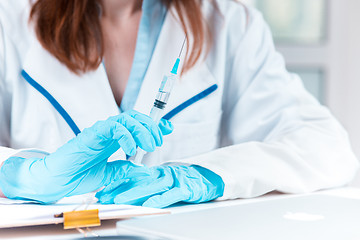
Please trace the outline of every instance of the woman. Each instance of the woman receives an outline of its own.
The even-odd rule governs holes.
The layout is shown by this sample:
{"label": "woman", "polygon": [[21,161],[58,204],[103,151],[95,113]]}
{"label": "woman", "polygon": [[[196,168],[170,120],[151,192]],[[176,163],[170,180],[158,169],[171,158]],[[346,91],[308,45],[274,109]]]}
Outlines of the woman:
{"label": "woman", "polygon": [[[358,165],[349,144],[347,134],[326,108],[322,107],[303,87],[299,78],[287,72],[282,57],[275,51],[269,29],[258,12],[233,0],[201,1],[161,0],[128,1],[108,0],[96,1],[38,0],[33,6],[26,0],[0,3],[1,36],[0,101],[0,159],[4,162],[0,170],[0,188],[6,197],[51,202],[63,197],[93,191],[105,186],[97,195],[101,203],[133,204],[154,207],[165,207],[180,201],[196,203],[212,200],[254,197],[275,190],[292,194],[345,185],[353,178]],[[187,36],[187,52],[182,70],[181,80],[176,83],[162,121],[157,127],[147,115],[153,103],[157,89],[164,74],[169,72],[179,52],[185,36]],[[133,156],[137,146],[149,152],[143,162],[147,167],[137,166],[126,160],[126,155]]]}

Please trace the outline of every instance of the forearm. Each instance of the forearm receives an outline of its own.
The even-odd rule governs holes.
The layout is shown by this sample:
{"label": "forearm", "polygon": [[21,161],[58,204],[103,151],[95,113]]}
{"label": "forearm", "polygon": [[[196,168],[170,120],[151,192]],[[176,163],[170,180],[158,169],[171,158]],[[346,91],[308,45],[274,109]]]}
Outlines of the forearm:
{"label": "forearm", "polygon": [[[348,183],[354,175],[358,167],[358,163],[346,141],[340,136],[333,136],[324,134],[320,131],[314,131],[310,129],[303,128],[298,131],[284,135],[280,139],[269,142],[252,142],[244,143],[216,150],[212,152],[191,158],[174,161],[178,164],[193,164],[201,166],[210,170],[219,175],[223,180],[225,184],[224,199],[255,197],[274,190],[291,193],[297,193],[313,191],[321,189],[342,186]],[[296,140],[298,139],[305,139],[301,142]]]}

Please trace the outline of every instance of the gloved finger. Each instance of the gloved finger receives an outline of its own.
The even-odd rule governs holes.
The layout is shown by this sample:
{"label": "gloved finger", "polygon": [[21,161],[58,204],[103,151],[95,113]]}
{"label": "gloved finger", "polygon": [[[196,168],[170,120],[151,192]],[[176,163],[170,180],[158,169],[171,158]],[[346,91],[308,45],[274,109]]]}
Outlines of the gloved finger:
{"label": "gloved finger", "polygon": [[121,160],[117,160],[119,161],[109,162],[106,165],[105,174],[104,185],[106,186],[104,190],[107,191],[111,191],[115,188],[116,188],[121,184],[123,183],[125,179],[133,178],[138,177],[150,176],[150,170],[148,167],[144,166],[139,166],[129,161]]}
{"label": "gloved finger", "polygon": [[124,179],[118,186],[117,188],[113,188],[111,191],[107,191],[107,189],[104,189],[97,193],[96,196],[102,204],[114,204],[114,200],[116,196],[133,188],[140,185],[144,185],[143,181],[139,181],[135,182],[129,179]]}
{"label": "gloved finger", "polygon": [[111,198],[115,198],[116,195],[119,195],[114,191],[122,185],[126,185],[125,184],[130,181],[130,179],[119,179],[112,182],[99,192],[97,193],[97,197],[99,198],[105,196],[110,196],[110,198],[113,194],[113,197]]}
{"label": "gloved finger", "polygon": [[[130,132],[121,124],[117,122],[113,121],[97,121],[92,127],[84,129],[84,131],[79,134],[75,139],[92,150],[93,151],[104,150],[104,148],[109,148],[116,140],[127,155],[134,155],[136,152],[136,144]],[[117,150],[119,146],[116,148],[112,149],[110,155]]]}
{"label": "gloved finger", "polygon": [[136,187],[134,187],[116,196],[114,200],[114,203],[119,204],[130,204],[130,205],[134,204],[138,205],[141,201],[141,203],[150,197],[158,194],[162,194],[164,192],[169,190],[173,184],[173,179],[169,177],[163,177],[165,178],[157,179],[153,182],[150,178],[151,182],[148,182],[148,184],[143,184]]}
{"label": "gloved finger", "polygon": [[[95,197],[97,197],[102,204],[114,204],[114,198],[119,194],[124,191],[123,188],[128,189],[132,188],[131,187],[131,184],[129,184],[130,179],[124,179],[123,181],[122,179],[120,186],[119,184],[118,188],[115,188],[111,191],[106,192],[104,189],[96,193]],[[119,181],[120,183],[120,180]]]}
{"label": "gloved finger", "polygon": [[114,139],[118,141],[120,146],[126,154],[130,156],[134,156],[136,153],[136,149],[137,145],[133,136],[128,130],[126,127],[119,123],[115,122],[113,122],[113,124],[114,128],[112,128],[113,134],[112,134]]}
{"label": "gloved finger", "polygon": [[129,115],[137,120],[145,127],[151,132],[155,139],[156,143],[157,146],[161,146],[163,143],[162,133],[161,133],[160,129],[157,125],[153,120],[152,118],[146,115],[134,110],[130,110],[125,112],[124,113]]}
{"label": "gloved finger", "polygon": [[114,204],[114,197],[117,195],[113,195],[112,197],[112,192],[110,193],[105,194],[101,191],[100,191],[96,193],[95,196],[99,201],[102,204]]}
{"label": "gloved finger", "polygon": [[142,204],[143,207],[160,208],[164,208],[176,203],[179,202],[187,200],[189,198],[189,194],[185,191],[177,187],[174,188],[169,190],[160,195],[156,195],[152,197],[151,197]]}
{"label": "gloved finger", "polygon": [[[120,188],[123,190],[117,194],[119,194],[128,190],[131,188],[141,185],[144,181],[144,184],[152,180],[149,180],[150,176],[144,174],[145,175],[139,175],[135,177],[120,179],[116,180],[112,182],[103,189],[102,188],[102,193],[105,194],[110,193],[114,191],[118,188]],[[126,183],[126,186],[130,186],[131,184],[131,187],[127,188],[123,187],[125,186]]]}
{"label": "gloved finger", "polygon": [[[156,146],[155,136],[137,120],[130,116],[126,114],[121,114],[121,115],[114,117],[110,118],[110,120],[118,122],[126,127],[133,137],[137,145],[144,150],[148,152],[152,152],[155,150]],[[132,156],[134,155],[129,155]]]}
{"label": "gloved finger", "polygon": [[173,132],[174,127],[172,123],[169,121],[165,119],[161,119],[159,123],[159,127],[163,135],[167,135]]}
{"label": "gloved finger", "polygon": [[113,204],[113,200],[112,202],[110,198],[109,199],[105,199],[101,200],[104,196],[101,191],[100,191],[96,193],[95,196],[101,204]]}

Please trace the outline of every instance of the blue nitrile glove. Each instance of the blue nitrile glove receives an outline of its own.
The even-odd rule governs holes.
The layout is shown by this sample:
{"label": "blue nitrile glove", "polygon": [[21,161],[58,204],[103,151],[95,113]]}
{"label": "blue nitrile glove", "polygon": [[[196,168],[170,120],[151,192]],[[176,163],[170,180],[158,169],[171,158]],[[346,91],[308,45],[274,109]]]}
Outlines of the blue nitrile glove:
{"label": "blue nitrile glove", "polygon": [[126,181],[114,182],[95,195],[101,203],[108,204],[122,204],[141,205],[147,207],[163,208],[178,202],[199,203],[212,200],[222,196],[224,189],[224,184],[220,176],[205,168],[198,166],[160,166],[150,168],[150,175],[146,176],[138,176]]}
{"label": "blue nitrile glove", "polygon": [[148,168],[137,166],[127,161],[117,161],[109,163],[106,160],[121,147],[127,155],[132,156],[136,153],[137,146],[149,152],[154,151],[156,146],[162,145],[162,135],[172,132],[172,124],[164,120],[158,126],[147,116],[135,111],[129,111],[102,121],[95,123],[92,127],[85,129],[77,136],[61,147],[55,152],[43,158],[30,158],[26,159],[17,157],[13,157],[6,160],[0,170],[0,188],[6,197],[14,199],[27,199],[36,200],[45,203],[53,202],[67,196],[81,194],[93,191],[120,179],[130,178],[134,176],[143,176],[149,174]]}

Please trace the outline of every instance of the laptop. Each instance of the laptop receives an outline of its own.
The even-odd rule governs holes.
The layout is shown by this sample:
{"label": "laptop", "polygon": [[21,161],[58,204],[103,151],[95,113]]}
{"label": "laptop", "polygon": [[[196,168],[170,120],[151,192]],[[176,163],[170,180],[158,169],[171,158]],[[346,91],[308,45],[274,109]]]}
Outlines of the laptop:
{"label": "laptop", "polygon": [[141,234],[145,236],[158,236],[158,239],[185,239],[200,240],[204,239],[208,240],[215,239],[247,239],[256,240],[260,239],[293,240],[303,239],[310,240],[320,240],[324,239],[329,240],[347,240],[360,240],[360,200],[332,196],[312,194],[313,195],[299,196],[267,200],[253,203],[244,203],[242,204],[240,200],[238,205],[219,207],[209,209],[162,216],[132,219],[118,222],[117,227],[120,231],[125,229],[134,233]]}

